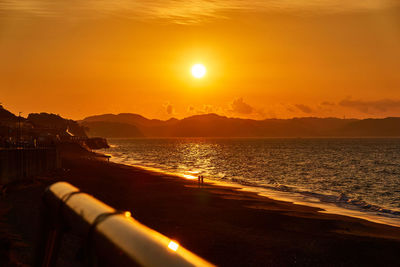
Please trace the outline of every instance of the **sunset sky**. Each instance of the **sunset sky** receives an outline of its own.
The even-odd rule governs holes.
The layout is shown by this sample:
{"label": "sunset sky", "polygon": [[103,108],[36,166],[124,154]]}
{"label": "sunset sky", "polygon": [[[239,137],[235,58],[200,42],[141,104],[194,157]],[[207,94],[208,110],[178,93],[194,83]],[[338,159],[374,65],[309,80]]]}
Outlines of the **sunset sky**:
{"label": "sunset sky", "polygon": [[[174,1],[170,0],[57,0],[0,0],[0,102],[13,112],[22,111],[25,116],[31,112],[51,112],[76,120],[94,114],[127,112],[138,113],[150,118],[166,119],[171,117],[182,118],[192,115],[212,112],[227,116],[259,119],[313,116],[322,117],[375,117],[400,116],[400,2],[395,0],[207,0]],[[208,71],[202,79],[196,79],[191,74],[191,67],[197,63],[204,64]]]}

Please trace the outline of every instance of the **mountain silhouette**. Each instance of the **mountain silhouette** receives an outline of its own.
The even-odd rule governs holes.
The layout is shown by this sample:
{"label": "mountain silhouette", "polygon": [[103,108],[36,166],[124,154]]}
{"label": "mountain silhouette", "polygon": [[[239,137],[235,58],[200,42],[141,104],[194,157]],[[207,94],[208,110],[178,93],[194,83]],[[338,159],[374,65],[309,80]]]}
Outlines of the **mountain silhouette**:
{"label": "mountain silhouette", "polygon": [[135,125],[124,123],[115,122],[101,121],[92,121],[88,122],[83,122],[82,124],[86,129],[88,135],[92,137],[98,137],[100,136],[106,138],[113,138],[136,137],[142,137],[144,136],[141,132]]}
{"label": "mountain silhouette", "polygon": [[0,106],[0,122],[13,122],[18,121],[18,117],[9,111],[5,109],[1,104]]}
{"label": "mountain silhouette", "polygon": [[53,129],[58,130],[61,134],[68,130],[72,135],[84,137],[86,136],[85,129],[75,121],[63,118],[59,115],[48,113],[30,113],[27,118],[27,121],[32,124],[36,128],[49,129]]}
{"label": "mountain silhouette", "polygon": [[350,123],[344,127],[343,126],[342,132],[344,135],[355,136],[399,136],[400,130],[400,118],[390,117],[389,118],[379,119],[368,119],[357,121]]}
{"label": "mountain silhouette", "polygon": [[318,118],[310,117],[287,119],[271,119],[259,120],[235,118],[231,118],[214,114],[208,114],[191,116],[183,119],[155,120],[151,120],[137,114],[123,113],[118,115],[112,114],[107,114],[88,117],[79,122],[84,126],[90,129],[89,134],[96,133],[97,136],[110,137],[369,137],[391,137],[400,136],[400,118],[370,119],[350,119],[328,118]]}

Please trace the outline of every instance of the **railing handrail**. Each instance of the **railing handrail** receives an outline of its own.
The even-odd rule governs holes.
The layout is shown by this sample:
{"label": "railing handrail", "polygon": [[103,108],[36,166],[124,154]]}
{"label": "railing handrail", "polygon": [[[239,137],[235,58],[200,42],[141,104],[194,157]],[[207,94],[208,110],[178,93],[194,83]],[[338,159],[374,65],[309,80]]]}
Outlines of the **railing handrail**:
{"label": "railing handrail", "polygon": [[[60,217],[68,223],[68,226],[73,228],[85,236],[91,231],[95,223],[92,239],[92,248],[96,253],[102,257],[107,257],[110,262],[118,262],[123,253],[128,262],[139,264],[143,266],[213,266],[212,264],[184,248],[172,240],[158,232],[142,224],[130,216],[130,213],[109,216],[104,220],[98,221],[99,217],[105,214],[115,214],[116,210],[100,201],[92,196],[80,192],[79,189],[65,182],[57,182],[49,187],[45,194],[45,201],[56,220]],[[115,255],[106,255],[107,252],[111,253],[115,250],[120,252]],[[104,251],[105,247],[114,249]]]}

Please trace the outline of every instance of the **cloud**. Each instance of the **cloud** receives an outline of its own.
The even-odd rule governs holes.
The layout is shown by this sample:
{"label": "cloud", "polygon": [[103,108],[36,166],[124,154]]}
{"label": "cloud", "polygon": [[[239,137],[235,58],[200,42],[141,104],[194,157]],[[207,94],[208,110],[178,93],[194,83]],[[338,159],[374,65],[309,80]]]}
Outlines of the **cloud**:
{"label": "cloud", "polygon": [[289,106],[288,107],[287,105],[286,110],[290,112],[295,113],[296,111],[293,107]]}
{"label": "cloud", "polygon": [[321,103],[321,106],[334,106],[335,104],[335,103],[327,101],[325,101]]}
{"label": "cloud", "polygon": [[61,16],[67,19],[73,17],[80,17],[117,16],[132,19],[141,19],[145,18],[162,19],[166,19],[170,22],[174,23],[185,24],[197,23],[212,18],[221,18],[224,13],[235,11],[262,12],[267,12],[276,11],[280,12],[303,11],[332,12],[347,12],[352,11],[381,9],[398,6],[398,0],[351,0],[341,1],[339,5],[337,0],[304,0],[300,1],[288,0],[188,0],[118,0],[82,0],[78,1],[54,0],[0,0],[0,14],[11,12],[16,12],[44,17],[48,17]]}
{"label": "cloud", "polygon": [[211,105],[203,105],[202,111],[204,112],[202,113],[214,113],[218,112],[219,109]]}
{"label": "cloud", "polygon": [[302,104],[295,104],[295,107],[299,109],[301,111],[308,114],[313,113],[313,109],[310,107],[306,105]]}
{"label": "cloud", "polygon": [[165,112],[169,115],[171,115],[175,113],[174,111],[174,107],[168,102],[164,104]]}
{"label": "cloud", "polygon": [[238,98],[234,100],[231,105],[231,110],[233,113],[244,114],[248,115],[249,114],[253,113],[254,109],[253,107],[243,101],[243,98]]}
{"label": "cloud", "polygon": [[339,102],[339,106],[355,109],[363,113],[370,114],[372,114],[378,112],[386,112],[388,111],[400,109],[400,100],[386,99],[379,100],[373,101],[366,101],[358,100],[346,99]]}
{"label": "cloud", "polygon": [[224,113],[222,109],[222,108],[215,106],[206,104],[199,108],[192,106],[188,106],[187,110],[189,113],[198,115],[199,114],[204,114],[215,113],[221,115],[225,114]]}

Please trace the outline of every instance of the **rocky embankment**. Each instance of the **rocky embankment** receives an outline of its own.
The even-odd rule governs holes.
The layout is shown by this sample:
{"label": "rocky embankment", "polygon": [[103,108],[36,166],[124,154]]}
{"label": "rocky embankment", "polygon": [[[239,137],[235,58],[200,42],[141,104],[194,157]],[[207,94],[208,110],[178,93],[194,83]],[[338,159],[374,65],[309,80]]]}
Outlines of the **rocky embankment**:
{"label": "rocky embankment", "polygon": [[88,138],[85,142],[86,145],[91,149],[98,149],[109,148],[109,146],[107,140],[105,138],[95,137],[93,138]]}

